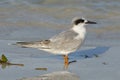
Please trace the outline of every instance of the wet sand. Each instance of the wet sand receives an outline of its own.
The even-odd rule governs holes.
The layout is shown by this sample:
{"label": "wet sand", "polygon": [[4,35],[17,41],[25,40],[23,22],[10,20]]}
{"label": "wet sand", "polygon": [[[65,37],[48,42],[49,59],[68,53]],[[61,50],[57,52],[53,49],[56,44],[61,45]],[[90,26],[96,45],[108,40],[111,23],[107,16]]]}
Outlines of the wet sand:
{"label": "wet sand", "polygon": [[[78,78],[81,80],[110,80],[119,79],[120,70],[119,69],[120,64],[119,63],[120,56],[119,52],[120,46],[119,39],[120,41],[120,28],[119,23],[120,19],[119,0],[113,1],[107,1],[109,0],[101,1],[96,1],[92,0],[87,2],[83,1],[75,0],[75,2],[71,1],[73,0],[61,1],[53,0],[49,1],[47,0],[43,1],[31,0],[30,1],[26,0],[20,0],[22,1],[16,0],[5,0],[0,2],[0,55],[5,54],[10,62],[24,64],[24,66],[4,66],[0,65],[0,80],[17,80],[25,78],[29,78],[37,76],[41,76],[45,74],[51,74],[54,72],[60,72],[65,71],[64,69],[63,60],[62,56],[56,55],[51,54],[46,52],[35,49],[29,48],[21,48],[17,46],[11,45],[7,45],[14,43],[18,41],[36,41],[44,39],[47,39],[56,34],[72,26],[71,22],[72,18],[77,16],[82,17],[84,17],[90,20],[90,19],[97,22],[99,24],[95,25],[91,25],[87,26],[87,36],[85,42],[81,48],[77,51],[76,52],[69,55],[70,61],[74,60],[78,61],[70,64],[68,69],[67,72],[74,74]],[[37,68],[45,68],[45,70],[34,70]]]}

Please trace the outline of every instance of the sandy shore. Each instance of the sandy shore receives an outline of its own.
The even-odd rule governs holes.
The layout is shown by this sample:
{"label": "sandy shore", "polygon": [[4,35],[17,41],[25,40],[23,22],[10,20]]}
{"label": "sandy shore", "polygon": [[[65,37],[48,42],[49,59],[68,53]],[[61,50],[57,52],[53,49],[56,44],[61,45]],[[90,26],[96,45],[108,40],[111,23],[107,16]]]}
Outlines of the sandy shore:
{"label": "sandy shore", "polygon": [[[120,27],[120,1],[118,0],[106,0],[102,1],[98,0],[88,0],[90,1],[82,0],[47,0],[0,0],[0,55],[5,54],[5,55],[11,63],[24,64],[24,66],[12,66],[0,65],[0,80],[16,80],[25,79],[30,80],[35,78],[36,79],[43,78],[44,75],[48,77],[45,78],[52,78],[52,76],[57,77],[59,74],[59,77],[63,76],[62,73],[66,74],[67,75],[63,77],[63,80],[66,78],[71,79],[74,75],[74,80],[109,80],[119,80],[120,78],[120,68],[119,70],[120,62]],[[94,21],[98,23],[99,24],[94,25],[90,25],[86,26],[87,28],[87,33],[85,42],[81,48],[77,51],[74,53],[69,55],[69,57],[70,61],[75,60],[78,62],[71,63],[69,66],[68,70],[64,70],[63,59],[61,56],[57,55],[53,55],[49,53],[35,49],[29,48],[21,48],[17,46],[11,45],[7,45],[14,43],[18,41],[36,41],[50,38],[52,36],[62,31],[71,27],[72,26],[71,21],[73,17],[85,17],[86,19]],[[36,70],[36,68],[41,68],[44,70]],[[58,74],[57,76],[52,73]],[[38,77],[35,76],[40,76]]]}
{"label": "sandy shore", "polygon": [[[41,77],[36,77],[34,76],[41,76],[44,74],[51,74],[49,77],[53,78],[51,76],[53,72],[57,72],[59,73],[57,74],[62,74],[58,72],[65,72],[64,71],[63,64],[63,60],[61,56],[55,55],[50,54],[46,52],[37,50],[38,49],[25,48],[21,48],[16,46],[8,45],[6,44],[8,43],[12,43],[16,41],[2,40],[1,39],[0,44],[4,46],[1,46],[0,49],[1,47],[1,52],[5,54],[12,63],[21,63],[25,65],[23,67],[19,66],[6,66],[6,68],[2,69],[0,75],[1,75],[0,79],[11,80],[21,79],[25,78],[25,80],[31,80],[29,77],[35,77],[34,78],[31,79],[37,78],[43,78]],[[73,74],[82,80],[92,80],[97,79],[95,80],[107,79],[111,80],[120,78],[119,75],[120,71],[119,70],[119,65],[120,67],[119,60],[120,56],[119,51],[120,47],[119,46],[107,47],[103,46],[97,47],[93,46],[91,47],[83,46],[80,50],[76,52],[69,55],[71,61],[72,60],[76,60],[77,62],[70,64],[68,70],[66,71]],[[35,70],[35,68],[46,68],[46,70]],[[9,72],[10,74],[8,75],[7,73]],[[70,74],[69,78],[71,76]]]}

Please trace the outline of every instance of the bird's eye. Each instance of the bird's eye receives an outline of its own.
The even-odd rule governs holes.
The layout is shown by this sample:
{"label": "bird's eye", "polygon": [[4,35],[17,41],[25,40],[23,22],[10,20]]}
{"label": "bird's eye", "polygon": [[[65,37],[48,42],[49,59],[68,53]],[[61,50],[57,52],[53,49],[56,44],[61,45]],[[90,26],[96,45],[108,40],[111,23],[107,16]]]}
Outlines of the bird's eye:
{"label": "bird's eye", "polygon": [[79,20],[75,20],[74,24],[77,25],[80,23],[84,23],[86,21],[82,19],[77,19]]}
{"label": "bird's eye", "polygon": [[77,20],[81,23],[82,23],[86,20],[81,19]]}

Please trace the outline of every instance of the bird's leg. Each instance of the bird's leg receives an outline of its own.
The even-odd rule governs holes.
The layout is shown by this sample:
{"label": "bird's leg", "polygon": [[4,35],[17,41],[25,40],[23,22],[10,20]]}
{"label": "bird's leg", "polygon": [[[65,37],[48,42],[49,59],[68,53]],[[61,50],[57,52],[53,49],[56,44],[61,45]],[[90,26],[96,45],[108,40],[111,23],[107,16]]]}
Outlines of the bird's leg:
{"label": "bird's leg", "polygon": [[64,68],[67,69],[69,64],[68,57],[68,55],[64,55],[63,58],[64,56]]}

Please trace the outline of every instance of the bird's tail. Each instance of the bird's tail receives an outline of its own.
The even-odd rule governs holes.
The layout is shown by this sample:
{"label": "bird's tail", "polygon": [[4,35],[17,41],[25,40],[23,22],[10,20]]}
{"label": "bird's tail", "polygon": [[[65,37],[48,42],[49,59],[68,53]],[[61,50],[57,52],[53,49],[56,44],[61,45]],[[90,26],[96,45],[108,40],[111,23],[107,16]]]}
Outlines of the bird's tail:
{"label": "bird's tail", "polygon": [[14,44],[11,45],[16,45],[22,47],[23,48],[27,48],[31,47],[32,49],[32,47],[35,48],[36,48],[38,44],[34,42],[17,42]]}
{"label": "bird's tail", "polygon": [[28,47],[33,48],[48,48],[50,46],[48,46],[50,41],[48,40],[43,40],[39,41],[35,41],[25,42],[17,42],[14,44],[11,45],[16,45],[21,47],[24,48],[30,48]]}

